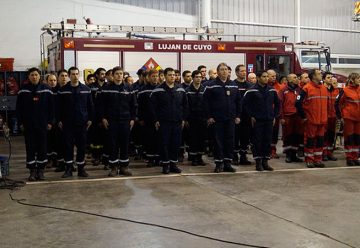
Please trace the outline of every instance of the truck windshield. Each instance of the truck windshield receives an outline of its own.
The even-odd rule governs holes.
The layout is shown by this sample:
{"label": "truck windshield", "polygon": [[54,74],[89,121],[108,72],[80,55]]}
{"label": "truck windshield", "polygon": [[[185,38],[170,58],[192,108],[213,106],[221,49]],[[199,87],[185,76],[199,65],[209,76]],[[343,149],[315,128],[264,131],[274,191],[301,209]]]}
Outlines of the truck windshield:
{"label": "truck windshield", "polygon": [[287,55],[270,55],[268,56],[267,65],[266,69],[272,69],[276,71],[279,75],[279,77],[286,76],[291,73],[291,66],[290,57]]}
{"label": "truck windshield", "polygon": [[331,63],[337,60],[335,58],[331,59],[329,54],[327,50],[321,51],[303,51],[305,50],[301,51],[301,63],[303,68],[310,69],[320,69],[323,71],[330,71],[331,69]]}

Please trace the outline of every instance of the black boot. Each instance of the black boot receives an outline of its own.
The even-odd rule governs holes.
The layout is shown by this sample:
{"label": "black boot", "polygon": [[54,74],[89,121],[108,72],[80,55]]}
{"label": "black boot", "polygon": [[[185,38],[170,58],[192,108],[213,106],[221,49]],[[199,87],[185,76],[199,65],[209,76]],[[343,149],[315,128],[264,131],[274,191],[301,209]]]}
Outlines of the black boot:
{"label": "black boot", "polygon": [[328,158],[328,160],[333,161],[337,161],[338,159],[337,158],[332,155],[334,154],[331,154],[327,156]]}
{"label": "black boot", "polygon": [[291,156],[292,162],[302,162],[304,161],[297,156],[297,151],[295,150],[291,150]]}
{"label": "black boot", "polygon": [[243,165],[251,165],[251,163],[248,159],[246,155],[247,154],[242,154],[244,155],[240,155],[240,163],[238,164]]}
{"label": "black boot", "polygon": [[128,165],[124,165],[126,166],[120,166],[119,174],[121,175],[128,176],[132,176],[132,174],[128,167]]}
{"label": "black boot", "polygon": [[285,162],[288,163],[292,163],[293,162],[292,159],[293,155],[292,157],[292,150],[288,150],[284,153],[286,154]]}
{"label": "black boot", "polygon": [[353,160],[347,160],[346,164],[348,165],[346,166],[356,166]]}
{"label": "black boot", "polygon": [[55,172],[61,172],[65,171],[65,165],[63,161],[57,163],[57,169],[56,167]]}
{"label": "black boot", "polygon": [[163,163],[162,166],[162,173],[165,174],[169,174],[170,172],[170,167],[169,163]]}
{"label": "black boot", "polygon": [[230,162],[225,162],[224,165],[223,171],[226,172],[237,172],[235,171],[237,170],[232,167]]}
{"label": "black boot", "polygon": [[111,164],[111,170],[109,174],[107,175],[110,177],[114,177],[118,175],[118,166],[117,164],[113,164],[112,166]]}
{"label": "black boot", "polygon": [[30,174],[28,178],[28,181],[36,181],[37,180],[36,177],[37,177],[36,168],[30,168]]}
{"label": "black boot", "polygon": [[183,171],[178,167],[177,166],[175,163],[170,162],[170,169],[169,167],[170,172],[175,173],[180,173]]}
{"label": "black boot", "polygon": [[234,152],[233,157],[233,165],[237,165],[235,166],[239,165],[239,156],[237,152]]}
{"label": "black boot", "polygon": [[358,160],[353,160],[354,165],[356,166],[360,166],[360,161]]}
{"label": "black boot", "polygon": [[44,179],[45,181],[44,173],[44,169],[45,168],[41,167],[37,169],[36,174],[37,180],[43,181]]}
{"label": "black boot", "polygon": [[77,172],[78,177],[87,177],[90,175],[85,171],[84,166],[85,165],[78,165],[78,174]]}
{"label": "black boot", "polygon": [[264,169],[262,165],[261,159],[255,159],[256,165],[256,170],[259,171],[264,171]]}
{"label": "black boot", "polygon": [[216,165],[214,172],[215,173],[219,173],[223,172],[224,166],[225,165],[221,162],[217,162],[215,163]]}
{"label": "black boot", "polygon": [[200,154],[198,154],[196,158],[197,160],[197,164],[201,166],[205,166],[206,164],[202,158],[202,155]]}
{"label": "black boot", "polygon": [[268,163],[268,159],[264,158],[262,160],[262,167],[265,169],[263,170],[272,171],[274,170]]}
{"label": "black boot", "polygon": [[73,176],[72,169],[73,165],[71,164],[65,164],[65,172],[62,176],[62,178],[66,178],[71,177]]}

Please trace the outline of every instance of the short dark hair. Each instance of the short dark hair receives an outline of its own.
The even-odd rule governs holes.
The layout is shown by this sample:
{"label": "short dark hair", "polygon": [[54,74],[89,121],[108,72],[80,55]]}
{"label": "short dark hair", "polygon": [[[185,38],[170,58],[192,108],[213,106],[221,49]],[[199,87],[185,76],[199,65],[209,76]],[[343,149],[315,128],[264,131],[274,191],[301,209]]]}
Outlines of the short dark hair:
{"label": "short dark hair", "polygon": [[261,77],[263,73],[267,73],[267,71],[265,70],[261,70],[256,73],[256,77],[260,77],[259,78]]}
{"label": "short dark hair", "polygon": [[230,66],[226,66],[228,67],[228,70],[232,71],[232,68]]}
{"label": "short dark hair", "polygon": [[308,74],[311,81],[312,79],[313,81],[313,78],[315,74],[316,71],[320,69],[313,69],[311,70],[310,70]]}
{"label": "short dark hair", "polygon": [[158,72],[160,73],[158,74],[164,74],[164,70],[162,69],[161,68]]}
{"label": "short dark hair", "polygon": [[333,76],[334,75],[330,72],[324,72],[322,76],[322,79],[325,79],[327,75],[329,75]]}
{"label": "short dark hair", "polygon": [[240,67],[245,67],[245,65],[241,64],[237,65],[235,68],[235,72],[238,72],[240,69]]}
{"label": "short dark hair", "polygon": [[77,70],[79,73],[79,69],[77,67],[73,66],[69,68],[68,71],[69,76],[70,74],[70,72],[74,70]]}
{"label": "short dark hair", "polygon": [[123,71],[122,67],[118,66],[117,66],[113,68],[112,71],[114,73],[117,71]]}
{"label": "short dark hair", "polygon": [[174,69],[175,74],[180,74],[180,70],[176,69]]}
{"label": "short dark hair", "polygon": [[91,78],[94,77],[92,78],[96,78],[94,74],[88,74],[86,79],[87,81]]}
{"label": "short dark hair", "polygon": [[111,74],[109,73],[113,73],[113,69],[109,69],[108,72],[107,70],[105,75],[108,76]]}
{"label": "short dark hair", "polygon": [[199,65],[197,69],[197,70],[202,71],[200,70],[205,68],[206,70],[206,66],[204,65]]}
{"label": "short dark hair", "polygon": [[64,72],[68,74],[68,72],[64,69],[59,70],[57,73],[58,78],[62,72],[63,74]]}
{"label": "short dark hair", "polygon": [[191,76],[193,77],[191,78],[195,78],[196,75],[201,74],[201,71],[199,70],[195,70],[193,71]]}
{"label": "short dark hair", "polygon": [[148,72],[148,76],[150,76],[154,74],[158,74],[159,72],[155,69],[150,69]]}
{"label": "short dark hair", "polygon": [[33,68],[28,69],[27,74],[28,77],[32,72],[36,72],[35,71],[39,73],[39,75],[41,75],[41,71],[37,68],[35,67],[31,67]]}
{"label": "short dark hair", "polygon": [[228,69],[228,65],[226,63],[222,62],[223,63],[218,64],[217,69],[218,72],[220,68],[222,66],[226,66]]}
{"label": "short dark hair", "polygon": [[99,69],[98,67],[94,74],[97,75],[99,75],[101,71],[105,71],[106,73],[106,70],[105,69],[100,67]]}
{"label": "short dark hair", "polygon": [[182,77],[185,77],[186,73],[187,74],[192,72],[188,70],[185,70],[184,72],[183,70]]}
{"label": "short dark hair", "polygon": [[137,72],[136,74],[140,77],[141,75],[142,77],[142,74],[144,70],[145,69],[140,68]]}
{"label": "short dark hair", "polygon": [[166,76],[168,72],[175,72],[175,70],[173,68],[169,67],[165,69],[164,72],[165,77]]}
{"label": "short dark hair", "polygon": [[45,78],[46,81],[48,81],[48,78],[52,75],[56,77],[57,78],[55,73],[51,72],[52,73],[47,74]]}

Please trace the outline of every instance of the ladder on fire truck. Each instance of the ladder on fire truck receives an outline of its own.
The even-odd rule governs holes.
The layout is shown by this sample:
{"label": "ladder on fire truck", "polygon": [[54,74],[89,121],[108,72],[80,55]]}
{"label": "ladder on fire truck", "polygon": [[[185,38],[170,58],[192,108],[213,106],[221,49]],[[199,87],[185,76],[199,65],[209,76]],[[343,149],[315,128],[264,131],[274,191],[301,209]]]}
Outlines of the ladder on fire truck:
{"label": "ladder on fire truck", "polygon": [[89,39],[99,37],[100,34],[126,34],[125,38],[132,39],[130,38],[151,39],[174,39],[174,37],[165,37],[151,36],[155,34],[160,35],[174,35],[181,36],[184,41],[188,35],[197,36],[199,40],[210,40],[210,38],[220,40],[224,37],[231,37],[233,41],[237,41],[239,37],[243,37],[262,38],[268,42],[279,40],[283,42],[287,42],[287,36],[257,35],[226,34],[222,28],[194,27],[170,27],[148,26],[136,26],[114,25],[83,24],[69,23],[62,22],[58,23],[49,23],[43,26],[40,30],[44,31],[40,36],[41,63],[43,65],[46,60],[46,44],[44,36],[50,34],[52,42],[53,42],[63,37],[74,37],[79,34],[87,34]]}

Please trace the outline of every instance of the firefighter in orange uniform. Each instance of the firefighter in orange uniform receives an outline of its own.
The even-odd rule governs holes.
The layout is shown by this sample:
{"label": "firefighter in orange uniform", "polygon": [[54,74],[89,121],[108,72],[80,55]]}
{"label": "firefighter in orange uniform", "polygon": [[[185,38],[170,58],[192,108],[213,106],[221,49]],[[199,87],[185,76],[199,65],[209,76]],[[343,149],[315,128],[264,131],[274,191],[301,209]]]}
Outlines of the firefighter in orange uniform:
{"label": "firefighter in orange uniform", "polygon": [[300,93],[297,97],[296,106],[298,112],[303,120],[305,127],[304,139],[305,149],[305,161],[308,168],[313,168],[315,167],[322,168],[326,167],[322,162],[322,154],[324,143],[324,139],[325,129],[327,122],[327,88],[321,84],[322,77],[321,70],[315,69],[309,73],[310,82],[305,85]]}
{"label": "firefighter in orange uniform", "polygon": [[351,73],[348,78],[348,83],[344,90],[340,92],[336,100],[335,106],[336,110],[336,114],[338,118],[342,118],[344,125],[344,135],[345,151],[347,163],[348,166],[359,166],[360,164],[358,160],[359,156],[360,138],[360,74],[356,73]]}
{"label": "firefighter in orange uniform", "polygon": [[337,83],[333,84],[332,75],[330,72],[326,72],[323,76],[323,81],[324,85],[327,89],[328,97],[328,122],[326,127],[325,138],[324,143],[325,141],[325,145],[323,153],[323,161],[335,161],[338,159],[333,156],[333,154],[335,138],[336,116],[335,105],[336,96],[337,97],[339,93],[338,87],[337,89]]}
{"label": "firefighter in orange uniform", "polygon": [[[279,157],[276,150],[276,146],[278,141],[279,131],[279,118],[275,118],[275,123],[273,127],[272,141],[271,146],[271,157],[274,158],[279,158]],[[277,80],[277,75],[275,71],[271,69],[267,71],[269,77],[268,84],[268,85],[273,87],[279,95],[280,90],[286,85],[281,85]]]}
{"label": "firefighter in orange uniform", "polygon": [[288,163],[295,162],[302,162],[302,160],[297,157],[297,152],[300,142],[301,144],[302,133],[298,131],[303,131],[298,128],[302,125],[301,118],[298,114],[295,105],[296,99],[299,94],[301,89],[299,86],[299,80],[297,77],[297,75],[292,73],[287,76],[287,85],[279,92],[280,108],[280,122],[282,126],[283,138],[283,150],[286,155],[285,161]]}

